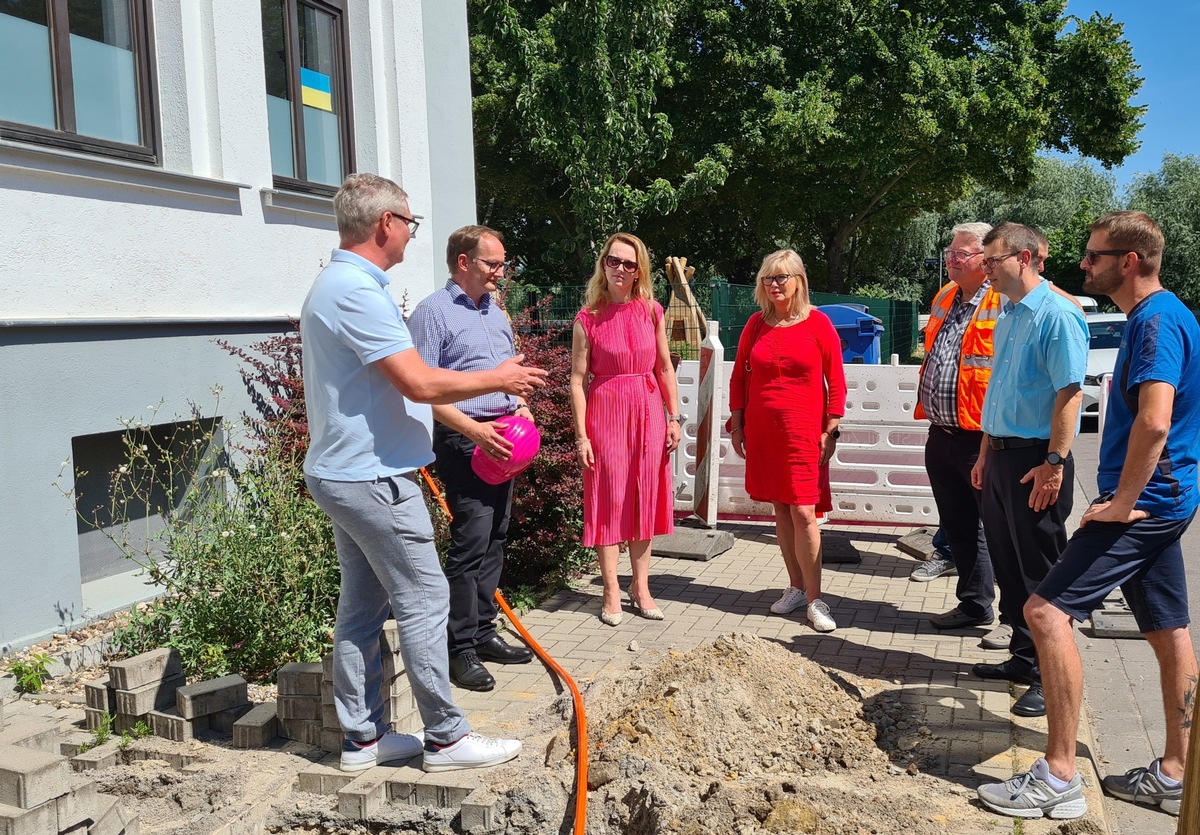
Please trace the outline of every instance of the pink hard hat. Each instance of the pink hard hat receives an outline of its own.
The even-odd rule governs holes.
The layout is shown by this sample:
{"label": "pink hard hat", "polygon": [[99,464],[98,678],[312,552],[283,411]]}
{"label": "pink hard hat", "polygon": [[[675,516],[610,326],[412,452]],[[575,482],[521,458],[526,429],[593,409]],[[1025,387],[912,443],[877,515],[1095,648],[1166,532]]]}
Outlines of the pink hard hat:
{"label": "pink hard hat", "polygon": [[516,477],[532,463],[540,448],[541,442],[540,434],[534,423],[526,418],[514,416],[504,416],[494,422],[499,426],[504,427],[503,436],[514,445],[510,459],[503,461],[498,461],[489,456],[477,446],[472,457],[472,469],[484,481],[493,485],[497,485]]}

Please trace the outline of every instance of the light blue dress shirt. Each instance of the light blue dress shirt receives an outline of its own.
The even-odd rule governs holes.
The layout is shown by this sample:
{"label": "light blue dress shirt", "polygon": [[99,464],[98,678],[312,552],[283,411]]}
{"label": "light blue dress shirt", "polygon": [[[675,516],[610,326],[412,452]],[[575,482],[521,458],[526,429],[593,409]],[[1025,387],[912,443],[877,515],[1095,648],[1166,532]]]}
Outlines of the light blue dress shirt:
{"label": "light blue dress shirt", "polygon": [[1082,385],[1086,371],[1088,338],[1084,315],[1073,304],[1052,291],[1044,279],[1018,303],[1007,302],[995,328],[994,337],[995,350],[992,371],[982,410],[982,430],[993,437],[1050,438],[1054,404],[1057,392],[1073,384]]}
{"label": "light blue dress shirt", "polygon": [[432,462],[432,407],[408,401],[375,364],[378,360],[415,347],[397,305],[385,288],[390,282],[385,272],[356,254],[338,248],[313,284],[301,312],[302,357],[310,443],[304,466],[304,473],[333,481],[374,481],[377,477],[405,474]]}

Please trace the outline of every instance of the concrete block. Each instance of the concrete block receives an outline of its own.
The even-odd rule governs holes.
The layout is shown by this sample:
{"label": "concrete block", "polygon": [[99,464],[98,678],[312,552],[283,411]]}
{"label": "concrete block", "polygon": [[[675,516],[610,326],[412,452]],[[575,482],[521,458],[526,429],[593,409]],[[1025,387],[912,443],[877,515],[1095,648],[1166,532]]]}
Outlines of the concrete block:
{"label": "concrete block", "polygon": [[284,665],[278,672],[277,677],[278,692],[280,696],[309,695],[315,696],[320,694],[320,685],[324,674],[323,663],[302,663],[295,662]]}
{"label": "concrete block", "polygon": [[203,716],[189,720],[182,718],[174,708],[150,711],[147,715],[147,720],[156,736],[176,742],[189,742],[195,739],[195,732],[209,729],[209,716]]}
{"label": "concrete block", "polygon": [[280,719],[321,720],[321,707],[319,695],[286,696],[281,691],[278,698],[278,715]]}
{"label": "concrete block", "polygon": [[673,533],[654,537],[652,546],[654,553],[664,556],[701,561],[708,561],[732,548],[736,540],[731,532],[677,527]]}
{"label": "concrete block", "polygon": [[333,706],[335,703],[333,682],[323,680],[322,682],[320,695],[322,705],[326,705]]}
{"label": "concrete block", "polygon": [[115,690],[133,690],[155,681],[173,677],[182,674],[179,652],[173,648],[160,648],[131,658],[109,663],[109,678]]}
{"label": "concrete block", "polygon": [[415,797],[416,805],[443,808],[457,809],[470,794],[484,785],[481,777],[459,771],[448,772],[423,773],[420,779],[415,782]]}
{"label": "concrete block", "polygon": [[323,729],[319,721],[305,720],[281,720],[280,724],[282,735],[289,739],[315,746],[321,746],[321,733]]}
{"label": "concrete block", "polygon": [[42,717],[32,717],[30,718],[11,718],[0,734],[0,746],[14,745],[24,748],[57,754],[58,740],[61,729],[59,722]]}
{"label": "concrete block", "polygon": [[57,810],[58,832],[65,832],[81,825],[94,821],[96,815],[98,794],[95,782],[91,778],[72,775],[68,778],[71,786],[69,791],[53,800]]}
{"label": "concrete block", "polygon": [[460,805],[460,825],[465,835],[480,835],[497,831],[502,826],[503,822],[500,816],[499,797],[489,789],[485,787],[474,790]]}
{"label": "concrete block", "polygon": [[120,751],[119,746],[121,740],[111,740],[101,745],[76,755],[70,761],[70,766],[73,771],[78,772],[106,769],[116,765]]}
{"label": "concrete block", "polygon": [[67,792],[69,771],[66,758],[60,755],[14,746],[0,747],[0,803],[28,810]]}
{"label": "concrete block", "polygon": [[52,801],[28,810],[0,803],[0,835],[44,835],[57,833],[57,809]]}
{"label": "concrete block", "polygon": [[248,704],[248,690],[246,681],[239,675],[233,674],[219,678],[200,682],[179,688],[176,693],[176,708],[180,715],[188,719],[220,712],[232,708]]}
{"label": "concrete block", "polygon": [[399,654],[385,650],[381,652],[381,663],[384,685],[386,687],[390,685],[396,678],[404,674],[404,670],[402,658]]}
{"label": "concrete block", "polygon": [[106,711],[113,714],[117,711],[115,691],[109,676],[105,676],[99,679],[84,684],[84,693],[86,706],[93,709]]}
{"label": "concrete block", "polygon": [[277,706],[275,702],[265,702],[255,706],[233,724],[233,747],[238,748],[263,748],[279,734],[279,724],[277,714]]}
{"label": "concrete block", "polygon": [[116,690],[115,695],[118,714],[143,715],[152,710],[161,710],[174,706],[176,701],[176,691],[187,682],[182,673],[177,675],[154,681],[140,687],[129,690]]}
{"label": "concrete block", "polygon": [[340,728],[336,729],[323,728],[321,734],[319,747],[330,753],[336,753],[340,754],[345,736],[343,732]]}
{"label": "concrete block", "polygon": [[336,765],[337,759],[330,758],[329,762],[324,761],[310,765],[298,773],[298,787],[300,791],[322,795],[333,795],[354,779],[354,775],[344,772]]}
{"label": "concrete block", "polygon": [[420,768],[412,765],[406,765],[392,768],[388,783],[388,798],[391,803],[401,805],[417,805],[416,785],[426,775]]}
{"label": "concrete block", "polygon": [[208,715],[210,729],[223,734],[232,735],[234,724],[252,709],[252,704],[249,703]]}
{"label": "concrete block", "polygon": [[936,527],[921,527],[910,532],[896,540],[895,545],[897,549],[919,560],[926,561],[931,560],[934,556],[935,550],[932,544],[932,538],[936,531]]}
{"label": "concrete block", "polygon": [[387,781],[391,769],[375,767],[362,772],[350,782],[337,791],[339,813],[353,820],[367,820],[378,814],[384,807],[388,800]]}
{"label": "concrete block", "polygon": [[422,733],[424,729],[424,723],[419,711],[414,708],[407,713],[398,717],[394,717],[389,720],[397,732],[402,733]]}
{"label": "concrete block", "polygon": [[152,760],[161,760],[167,762],[174,770],[182,770],[203,758],[198,753],[184,753],[177,750],[155,745],[151,740],[149,747],[143,747],[144,743],[137,746],[130,746],[125,749],[124,759],[129,762]]}
{"label": "concrete block", "polygon": [[139,724],[145,727],[151,727],[148,712],[140,715],[134,715],[119,713],[114,717],[113,724],[113,729],[115,733],[120,734],[132,733],[138,730]]}
{"label": "concrete block", "polygon": [[848,536],[827,532],[821,532],[821,555],[823,564],[858,564],[862,562],[862,557],[858,550],[853,545]]}
{"label": "concrete block", "polygon": [[333,653],[331,652],[322,657],[322,671],[323,681],[333,682]]}
{"label": "concrete block", "polygon": [[63,735],[59,741],[59,749],[57,753],[69,759],[79,753],[81,749],[91,745],[94,739],[92,734],[81,731],[73,731]]}
{"label": "concrete block", "polygon": [[320,719],[324,728],[329,729],[340,729],[340,724],[335,707],[331,705],[322,705]]}
{"label": "concrete block", "polygon": [[111,724],[114,714],[106,710],[98,709],[88,707],[84,709],[85,715],[85,729],[93,731],[101,727],[106,723]]}
{"label": "concrete block", "polygon": [[126,810],[116,798],[108,795],[100,794],[98,798],[96,822],[88,829],[88,835],[140,835],[140,824],[137,816]]}
{"label": "concrete block", "polygon": [[394,619],[388,619],[384,624],[382,628],[380,637],[381,649],[384,653],[390,653],[398,656],[400,650],[398,622]]}

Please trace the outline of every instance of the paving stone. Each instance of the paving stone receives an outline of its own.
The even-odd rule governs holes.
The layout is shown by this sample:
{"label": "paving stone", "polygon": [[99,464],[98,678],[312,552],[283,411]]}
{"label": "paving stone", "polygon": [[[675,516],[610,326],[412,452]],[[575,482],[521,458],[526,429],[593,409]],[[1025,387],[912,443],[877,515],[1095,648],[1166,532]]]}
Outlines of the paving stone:
{"label": "paving stone", "polygon": [[113,718],[113,731],[118,734],[128,734],[137,732],[148,728],[152,730],[149,715],[149,710],[145,714],[134,715],[119,713]]}
{"label": "paving stone", "polygon": [[686,528],[677,526],[673,533],[654,537],[652,547],[655,554],[662,557],[703,561],[708,561],[732,549],[736,543],[735,537],[728,531]]}
{"label": "paving stone", "polygon": [[107,724],[111,726],[112,721],[115,714],[106,710],[96,709],[89,707],[85,709],[85,728],[90,731],[94,731]]}
{"label": "paving stone", "polygon": [[99,679],[84,684],[84,694],[87,708],[115,713],[117,709],[115,691],[110,679],[107,675]]}
{"label": "paving stone", "polygon": [[353,820],[368,820],[377,815],[384,807],[388,799],[387,784],[392,768],[374,767],[363,772],[337,791],[339,813]]}
{"label": "paving stone", "polygon": [[331,757],[302,769],[298,774],[298,787],[300,791],[322,795],[334,795],[342,788],[354,780],[354,775],[341,771],[337,764],[337,759]]}
{"label": "paving stone", "polygon": [[43,751],[47,753],[57,753],[58,736],[61,731],[60,723],[42,717],[22,718],[12,717],[0,733],[0,746],[14,745],[24,748]]}
{"label": "paving stone", "polygon": [[418,805],[416,785],[425,776],[425,772],[418,767],[411,765],[404,765],[393,769],[388,784],[388,798],[391,803],[402,805]]}
{"label": "paving stone", "polygon": [[265,702],[256,705],[233,724],[233,747],[238,748],[263,748],[279,735],[279,724],[277,714],[277,706],[275,702]]}
{"label": "paving stone", "polygon": [[32,809],[23,809],[0,802],[0,835],[46,835],[58,832],[57,825],[57,810],[54,802],[49,802]]}
{"label": "paving stone", "polygon": [[70,775],[68,779],[70,788],[67,792],[53,800],[56,810],[58,832],[62,833],[95,820],[97,809],[98,794],[95,782],[89,777]]}
{"label": "paving stone", "polygon": [[215,679],[199,682],[179,688],[176,694],[176,708],[180,715],[188,719],[203,715],[213,714],[232,708],[248,704],[248,684],[240,675],[234,674]]}
{"label": "paving stone", "polygon": [[323,681],[333,682],[333,653],[329,653],[322,657],[322,667]]}
{"label": "paving stone", "polygon": [[319,747],[328,752],[340,754],[345,736],[341,729],[322,728]]}
{"label": "paving stone", "polygon": [[117,798],[107,795],[99,794],[96,822],[88,829],[88,835],[140,835],[140,823],[138,817],[125,809]]}
{"label": "paving stone", "polygon": [[309,745],[320,746],[323,727],[319,721],[305,720],[281,720],[279,722],[282,735],[289,739]]}
{"label": "paving stone", "polygon": [[94,740],[93,735],[84,731],[70,731],[59,738],[59,749],[57,753],[69,759],[79,753],[81,749],[91,745]]}
{"label": "paving stone", "polygon": [[177,689],[186,684],[186,678],[181,674],[154,681],[142,686],[129,690],[115,690],[115,698],[118,714],[143,715],[152,710],[161,710],[175,706]]}
{"label": "paving stone", "polygon": [[382,628],[380,637],[381,649],[386,653],[399,656],[400,650],[398,622],[394,619],[388,619],[384,624]]}
{"label": "paving stone", "polygon": [[14,746],[0,747],[0,803],[23,809],[31,809],[66,792],[69,788],[67,780],[69,772],[66,758],[60,755]]}
{"label": "paving stone", "polygon": [[503,823],[500,814],[498,796],[486,787],[477,789],[462,801],[460,809],[460,825],[465,835],[480,835],[497,831]]}
{"label": "paving stone", "polygon": [[324,672],[322,663],[306,663],[292,662],[281,667],[277,675],[278,692],[280,696],[308,695],[315,696],[320,695],[320,686]]}
{"label": "paving stone", "polygon": [[281,690],[278,699],[278,715],[280,719],[291,720],[295,719],[308,720],[318,720],[322,719],[321,705],[319,695],[312,695],[290,696],[284,695]]}
{"label": "paving stone", "polygon": [[115,766],[120,752],[119,745],[121,740],[111,740],[103,744],[76,755],[70,761],[70,766],[73,771],[80,772],[105,769]]}
{"label": "paving stone", "polygon": [[248,703],[208,715],[210,729],[217,732],[232,736],[234,725],[252,709],[253,705]]}
{"label": "paving stone", "polygon": [[182,674],[179,651],[172,648],[160,648],[131,658],[113,662],[109,666],[109,677],[115,690],[132,690],[149,684],[153,681],[169,678]]}
{"label": "paving stone", "polygon": [[196,732],[209,729],[209,716],[203,716],[188,720],[179,715],[176,709],[172,707],[162,710],[150,711],[147,715],[147,720],[156,736],[176,742],[189,742],[195,739]]}
{"label": "paving stone", "polygon": [[415,792],[415,805],[443,808],[458,808],[471,793],[483,785],[482,778],[466,771],[423,773],[420,779],[416,781]]}

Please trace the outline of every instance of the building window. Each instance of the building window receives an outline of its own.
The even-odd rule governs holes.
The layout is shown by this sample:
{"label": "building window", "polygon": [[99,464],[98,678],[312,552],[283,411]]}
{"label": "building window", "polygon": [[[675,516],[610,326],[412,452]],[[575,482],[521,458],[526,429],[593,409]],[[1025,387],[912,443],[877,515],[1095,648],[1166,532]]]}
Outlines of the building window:
{"label": "building window", "polygon": [[276,187],[331,194],[353,168],[349,79],[343,4],[334,0],[261,0],[267,101],[272,166]]}
{"label": "building window", "polygon": [[70,149],[157,163],[157,104],[151,80],[153,56],[147,0],[0,0],[0,136]]}

